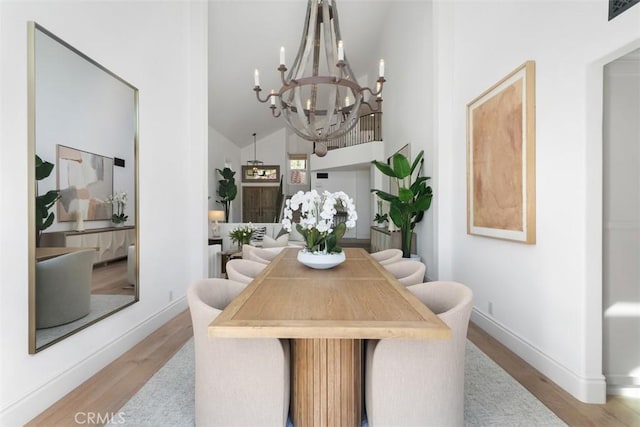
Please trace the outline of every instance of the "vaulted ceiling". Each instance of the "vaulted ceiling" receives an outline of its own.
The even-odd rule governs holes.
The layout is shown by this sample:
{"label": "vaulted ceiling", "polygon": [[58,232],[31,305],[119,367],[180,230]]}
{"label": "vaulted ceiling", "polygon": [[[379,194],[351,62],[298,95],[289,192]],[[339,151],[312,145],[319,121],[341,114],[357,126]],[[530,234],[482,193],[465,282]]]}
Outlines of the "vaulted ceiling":
{"label": "vaulted ceiling", "polygon": [[[283,118],[273,119],[268,105],[257,102],[253,86],[253,71],[258,67],[263,94],[280,87],[280,75],[278,71],[280,46],[284,46],[286,50],[286,65],[290,67],[300,44],[307,5],[306,0],[276,1],[259,0],[247,1],[242,0],[209,2],[209,125],[240,147],[247,146],[253,142],[252,132],[256,132],[259,138],[266,136],[284,127]],[[376,46],[379,42],[379,27],[393,2],[387,1],[341,0],[337,2],[340,28],[344,42],[346,56],[355,74],[359,76],[375,68],[379,58],[374,57]]]}

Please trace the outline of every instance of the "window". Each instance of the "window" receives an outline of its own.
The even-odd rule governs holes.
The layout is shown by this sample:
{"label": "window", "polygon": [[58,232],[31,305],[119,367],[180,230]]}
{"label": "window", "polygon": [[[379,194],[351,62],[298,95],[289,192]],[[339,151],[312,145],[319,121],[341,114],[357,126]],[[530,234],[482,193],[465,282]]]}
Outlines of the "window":
{"label": "window", "polygon": [[307,182],[307,155],[289,155],[289,185],[305,185]]}

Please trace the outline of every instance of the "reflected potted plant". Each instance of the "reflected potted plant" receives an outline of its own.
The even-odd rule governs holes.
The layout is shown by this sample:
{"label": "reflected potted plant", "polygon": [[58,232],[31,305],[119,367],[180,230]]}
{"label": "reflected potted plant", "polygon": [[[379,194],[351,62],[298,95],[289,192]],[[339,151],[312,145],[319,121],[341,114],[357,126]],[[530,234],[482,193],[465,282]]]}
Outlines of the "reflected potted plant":
{"label": "reflected potted plant", "polygon": [[424,150],[418,153],[412,164],[402,153],[395,153],[392,157],[390,166],[385,162],[371,161],[383,174],[390,177],[396,181],[398,189],[398,196],[376,189],[372,189],[381,199],[390,203],[389,216],[394,224],[400,228],[401,234],[401,244],[404,258],[410,258],[412,235],[415,225],[422,220],[424,214],[430,207],[433,194],[431,187],[425,183],[431,178],[420,175],[423,162]]}
{"label": "reflected potted plant", "polygon": [[[46,194],[36,196],[35,206],[36,247],[40,246],[41,235],[44,230],[52,225],[55,218],[54,213],[49,211],[60,197],[59,190],[49,190]],[[55,164],[42,160],[37,154],[35,157],[35,175],[36,181],[40,181],[48,177],[52,172]]]}
{"label": "reflected potted plant", "polygon": [[127,200],[127,194],[128,193],[124,192],[113,194],[108,196],[106,203],[111,204],[113,208],[113,211],[111,219],[112,223],[116,226],[122,226],[126,221],[129,217],[123,212],[126,206]]}

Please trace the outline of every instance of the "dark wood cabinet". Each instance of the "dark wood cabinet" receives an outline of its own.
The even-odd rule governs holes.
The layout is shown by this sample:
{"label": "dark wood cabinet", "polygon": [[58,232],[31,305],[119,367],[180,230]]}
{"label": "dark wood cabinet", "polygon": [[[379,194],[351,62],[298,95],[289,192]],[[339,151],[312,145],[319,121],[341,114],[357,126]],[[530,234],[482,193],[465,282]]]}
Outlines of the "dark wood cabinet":
{"label": "dark wood cabinet", "polygon": [[279,190],[279,186],[244,186],[242,191],[243,221],[245,223],[251,222],[256,223],[269,223],[276,222],[278,194]]}

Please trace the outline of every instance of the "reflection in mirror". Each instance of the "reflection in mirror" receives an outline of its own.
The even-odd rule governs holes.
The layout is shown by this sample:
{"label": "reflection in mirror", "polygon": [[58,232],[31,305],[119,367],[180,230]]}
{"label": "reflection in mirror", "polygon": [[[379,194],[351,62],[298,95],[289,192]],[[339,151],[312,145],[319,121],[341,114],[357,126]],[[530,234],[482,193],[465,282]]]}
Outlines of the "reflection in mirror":
{"label": "reflection in mirror", "polygon": [[35,353],[139,300],[137,226],[137,184],[138,90],[116,75],[37,24],[30,22],[29,27],[29,116],[30,204],[29,325],[29,352]]}

